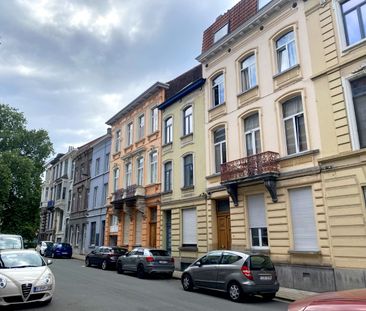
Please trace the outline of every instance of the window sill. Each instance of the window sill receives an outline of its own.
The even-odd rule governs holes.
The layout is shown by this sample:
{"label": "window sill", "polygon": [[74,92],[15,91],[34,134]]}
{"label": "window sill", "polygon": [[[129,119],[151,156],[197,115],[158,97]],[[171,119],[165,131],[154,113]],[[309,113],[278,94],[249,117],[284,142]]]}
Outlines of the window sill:
{"label": "window sill", "polygon": [[258,89],[259,87],[260,86],[256,85],[252,87],[239,93],[237,96],[237,97],[241,97],[241,96],[249,93],[253,91]]}
{"label": "window sill", "polygon": [[342,50],[342,56],[347,54],[358,48],[364,44],[366,43],[366,38],[363,39],[353,44],[348,46],[344,46],[344,48]]}
{"label": "window sill", "polygon": [[288,253],[294,255],[321,255],[321,251],[301,251],[293,250],[289,250]]}
{"label": "window sill", "polygon": [[226,106],[226,102],[222,102],[224,103],[221,103],[215,106],[212,106],[208,111],[210,112],[214,110],[219,109],[221,107]]}
{"label": "window sill", "polygon": [[300,64],[297,64],[293,66],[288,68],[288,69],[285,70],[277,73],[273,76],[273,79],[277,79],[276,78],[286,74],[286,73],[290,72],[295,69],[298,68],[300,68]]}
{"label": "window sill", "polygon": [[186,186],[181,188],[181,191],[190,191],[194,190],[194,185],[190,186]]}
{"label": "window sill", "polygon": [[313,150],[309,150],[293,154],[285,156],[280,158],[280,161],[285,160],[286,160],[303,156],[310,155],[318,154],[319,152],[319,150],[317,149]]}
{"label": "window sill", "polygon": [[184,140],[188,138],[193,138],[193,131],[192,133],[186,134],[180,137],[181,140]]}
{"label": "window sill", "polygon": [[206,179],[212,179],[210,178],[220,177],[221,175],[221,173],[214,173],[208,176],[206,176]]}
{"label": "window sill", "polygon": [[169,191],[165,191],[160,194],[162,195],[170,195],[174,192],[171,190]]}
{"label": "window sill", "polygon": [[173,145],[173,142],[167,142],[169,143],[164,143],[162,146],[162,148],[165,148]]}
{"label": "window sill", "polygon": [[196,246],[182,246],[178,248],[180,250],[178,251],[191,252],[196,252],[198,251],[198,247]]}

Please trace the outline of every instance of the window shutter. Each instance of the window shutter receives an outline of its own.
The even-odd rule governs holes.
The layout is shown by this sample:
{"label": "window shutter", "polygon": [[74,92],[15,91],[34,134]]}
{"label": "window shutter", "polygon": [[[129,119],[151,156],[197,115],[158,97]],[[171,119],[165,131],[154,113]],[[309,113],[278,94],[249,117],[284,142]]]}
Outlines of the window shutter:
{"label": "window shutter", "polygon": [[260,228],[267,227],[266,220],[265,204],[264,200],[264,196],[263,194],[260,194],[256,195],[251,195],[247,197],[248,207],[249,220],[249,224],[250,228]]}
{"label": "window shutter", "polygon": [[182,210],[183,220],[183,244],[191,244],[196,245],[197,243],[196,230],[196,211],[195,207],[190,209],[186,209]]}
{"label": "window shutter", "polygon": [[291,210],[292,226],[294,238],[294,249],[298,251],[317,251],[319,250],[317,238],[317,232],[314,214],[313,202],[312,197],[312,191],[310,187],[305,187],[307,188],[302,188],[289,190],[290,198]]}

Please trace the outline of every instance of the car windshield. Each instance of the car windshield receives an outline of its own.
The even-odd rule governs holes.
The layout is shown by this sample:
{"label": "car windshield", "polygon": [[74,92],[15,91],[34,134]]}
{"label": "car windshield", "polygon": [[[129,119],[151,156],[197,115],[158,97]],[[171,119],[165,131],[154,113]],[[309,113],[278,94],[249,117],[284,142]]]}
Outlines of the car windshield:
{"label": "car windshield", "polygon": [[45,266],[45,263],[41,257],[36,253],[4,253],[0,254],[0,269],[22,268],[29,267],[36,267]]}
{"label": "car windshield", "polygon": [[152,255],[153,256],[170,256],[168,252],[164,250],[150,250],[150,252]]}
{"label": "car windshield", "polygon": [[250,257],[251,269],[252,270],[274,270],[274,267],[272,262],[268,256],[263,256],[253,255]]}
{"label": "car windshield", "polygon": [[21,249],[22,247],[21,241],[19,237],[11,237],[7,236],[9,237],[0,237],[0,249]]}

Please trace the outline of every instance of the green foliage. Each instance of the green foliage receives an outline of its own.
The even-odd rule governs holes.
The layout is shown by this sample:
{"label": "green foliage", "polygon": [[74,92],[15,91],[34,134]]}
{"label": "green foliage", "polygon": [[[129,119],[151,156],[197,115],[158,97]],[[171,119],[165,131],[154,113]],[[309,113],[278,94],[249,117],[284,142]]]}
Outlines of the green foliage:
{"label": "green foliage", "polygon": [[0,215],[0,233],[7,233],[20,234],[26,239],[34,239],[36,232],[39,227],[39,204],[41,188],[41,175],[44,170],[45,161],[53,152],[51,143],[48,134],[45,130],[26,130],[26,120],[23,114],[19,112],[15,109],[0,103]]}

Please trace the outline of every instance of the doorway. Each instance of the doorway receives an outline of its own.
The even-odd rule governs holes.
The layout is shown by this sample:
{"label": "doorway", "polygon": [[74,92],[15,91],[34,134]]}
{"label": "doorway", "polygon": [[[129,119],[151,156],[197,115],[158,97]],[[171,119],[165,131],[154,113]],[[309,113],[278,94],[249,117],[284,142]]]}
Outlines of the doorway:
{"label": "doorway", "polygon": [[231,235],[230,212],[229,201],[228,199],[224,199],[222,200],[216,200],[217,222],[217,227],[218,245],[218,249],[231,249]]}

